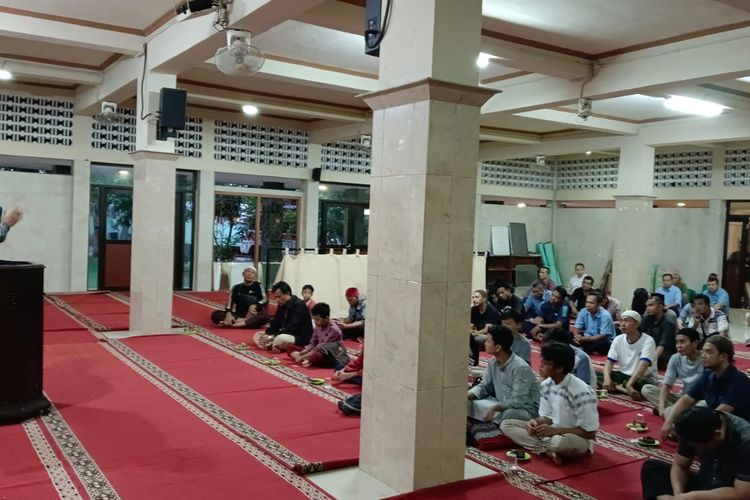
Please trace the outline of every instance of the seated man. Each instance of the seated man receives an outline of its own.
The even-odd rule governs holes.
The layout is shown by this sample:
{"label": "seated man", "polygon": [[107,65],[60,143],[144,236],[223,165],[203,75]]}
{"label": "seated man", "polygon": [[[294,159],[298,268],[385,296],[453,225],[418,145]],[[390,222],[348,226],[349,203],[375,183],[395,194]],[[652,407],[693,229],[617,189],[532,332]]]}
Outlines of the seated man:
{"label": "seated man", "polygon": [[529,321],[530,328],[529,333],[530,338],[541,341],[543,334],[548,330],[556,328],[567,328],[568,322],[569,312],[567,304],[567,291],[564,287],[560,286],[553,291],[549,300],[542,303],[537,317]]}
{"label": "seated man", "polygon": [[676,351],[675,338],[676,327],[675,322],[666,315],[662,296],[657,293],[653,293],[646,304],[647,315],[642,320],[640,330],[653,338],[656,344],[657,365],[659,369],[664,369],[672,356]]}
{"label": "seated man", "polygon": [[538,416],[540,387],[535,375],[528,364],[512,352],[513,334],[508,327],[500,325],[494,325],[489,328],[485,346],[486,351],[495,357],[489,360],[482,382],[468,390],[468,413],[471,418],[500,425],[501,421],[508,418],[524,420],[525,421]]}
{"label": "seated man", "polygon": [[703,347],[703,365],[705,369],[703,373],[693,384],[689,386],[673,407],[671,412],[665,419],[662,429],[662,436],[666,438],[673,434],[674,423],[678,420],[681,414],[701,401],[705,401],[705,405],[716,410],[734,414],[746,420],[750,419],[750,379],[733,365],[734,347],[729,339],[719,336],[713,336],[706,340]]}
{"label": "seated man", "polygon": [[513,333],[513,343],[510,350],[517,356],[526,361],[531,367],[531,343],[521,331],[523,320],[521,316],[518,312],[511,310],[500,315],[500,323],[510,329]]}
{"label": "seated man", "polygon": [[622,311],[621,302],[616,298],[611,296],[604,290],[600,290],[602,297],[602,307],[607,310],[610,314],[615,325],[617,327],[621,318]]}
{"label": "seated man", "polygon": [[669,360],[662,385],[658,387],[652,384],[648,384],[641,388],[641,392],[645,399],[657,410],[659,415],[666,418],[672,407],[679,399],[679,395],[671,391],[678,378],[682,383],[683,388],[680,395],[684,394],[687,388],[702,376],[704,368],[699,343],[699,334],[695,329],[684,328],[677,332],[676,339],[676,347],[677,351]]}
{"label": "seated man", "polygon": [[[704,407],[697,407],[689,410],[676,422],[676,433],[679,438],[679,447],[671,464],[658,460],[652,459],[645,461],[641,469],[641,479],[643,498],[648,500],[680,498],[709,499],[750,499],[750,423],[736,416]],[[692,462],[697,457],[701,467],[696,475],[691,471]]]}
{"label": "seated man", "polygon": [[729,302],[730,300],[727,291],[720,287],[718,278],[710,278],[707,283],[707,289],[705,294],[709,299],[711,307],[715,310],[723,312],[728,318],[729,308]]}
{"label": "seated man", "polygon": [[494,305],[495,309],[501,314],[511,310],[516,311],[518,314],[523,315],[524,311],[523,301],[518,296],[514,295],[514,287],[507,283],[500,283],[496,289],[496,295],[497,299]]}
{"label": "seated man", "polygon": [[[645,384],[657,384],[656,373],[656,349],[654,339],[639,330],[641,315],[632,310],[627,310],[622,313],[621,326],[623,334],[616,337],[612,343],[608,353],[602,377],[602,387],[610,391],[624,392],[635,400],[642,400],[641,389]],[[618,364],[618,370],[614,370],[614,364]]]}
{"label": "seated man", "polygon": [[671,271],[672,277],[672,284],[680,290],[681,296],[681,303],[684,304],[688,302],[694,293],[688,288],[687,284],[682,281],[681,275],[678,270]]}
{"label": "seated man", "polygon": [[578,288],[582,286],[583,279],[586,275],[585,271],[585,267],[583,263],[575,263],[575,274],[570,278],[568,288],[569,293],[571,293]]}
{"label": "seated man", "polygon": [[545,289],[544,284],[540,281],[536,281],[531,288],[531,293],[529,293],[524,302],[524,310],[525,318],[530,319],[536,318],[539,314],[540,309],[543,302],[549,299],[551,292]]}
{"label": "seated man", "polygon": [[673,277],[671,273],[664,273],[662,276],[662,286],[656,289],[656,293],[660,293],[664,298],[664,304],[666,308],[671,309],[677,314],[678,314],[681,308],[682,300],[682,293],[680,289],[673,285]]}
{"label": "seated man", "polygon": [[498,312],[487,300],[487,294],[485,290],[477,289],[472,295],[473,305],[471,309],[469,332],[469,343],[471,360],[472,366],[478,366],[480,349],[484,344],[487,337],[487,328],[492,325],[499,324],[500,320]]}
{"label": "seated man", "polygon": [[594,353],[604,354],[609,351],[610,345],[615,336],[615,329],[610,313],[601,307],[601,303],[602,299],[601,295],[595,292],[591,292],[586,297],[586,305],[585,309],[581,311],[576,320],[574,328],[574,343],[589,354]]}
{"label": "seated man", "polygon": [[678,330],[687,327],[690,319],[694,313],[693,309],[694,297],[696,296],[693,296],[688,303],[683,306],[679,314],[676,318],[676,325]]}
{"label": "seated man", "polygon": [[214,311],[211,315],[211,320],[216,324],[229,327],[234,326],[238,322],[242,322],[241,326],[245,327],[245,320],[251,319],[250,312],[250,306],[262,301],[264,297],[262,289],[257,279],[257,270],[253,267],[247,267],[242,271],[243,282],[236,285],[232,288],[227,304],[224,311]]}
{"label": "seated man", "polygon": [[729,326],[726,316],[723,312],[710,307],[710,300],[705,294],[698,294],[694,296],[693,305],[693,314],[689,321],[688,326],[697,330],[701,335],[702,341],[709,337],[717,334],[727,338]]}
{"label": "seated man", "polygon": [[574,317],[581,311],[585,309],[586,294],[593,290],[594,280],[592,276],[585,276],[582,280],[582,285],[573,291],[569,299],[569,304]]}
{"label": "seated man", "polygon": [[312,336],[313,331],[311,315],[304,302],[293,294],[289,285],[283,281],[273,284],[271,291],[272,298],[278,303],[277,312],[265,332],[258,332],[254,337],[255,344],[262,348],[271,349],[275,352],[286,350],[287,345],[291,344],[301,347],[308,345]]}
{"label": "seated man", "polygon": [[537,273],[537,281],[534,282],[529,289],[528,289],[523,293],[522,297],[525,298],[529,296],[533,288],[536,283],[541,283],[546,291],[550,292],[555,289],[557,285],[550,277],[550,271],[549,267],[545,266],[539,266]]}
{"label": "seated man", "polygon": [[588,384],[592,389],[596,390],[597,386],[597,381],[596,372],[594,368],[593,363],[588,355],[581,349],[573,344],[573,336],[570,331],[562,329],[554,329],[547,332],[544,337],[543,342],[545,344],[552,342],[560,342],[570,345],[574,352],[575,357],[574,366],[572,372],[575,376]]}
{"label": "seated man", "polygon": [[350,307],[346,318],[340,318],[333,321],[341,330],[345,339],[354,339],[365,336],[365,323],[366,301],[365,297],[359,293],[358,289],[354,287],[350,287],[345,292],[345,297]]}
{"label": "seated man", "polygon": [[560,464],[564,458],[574,458],[590,454],[593,450],[593,441],[599,426],[599,422],[596,393],[588,384],[571,374],[574,364],[575,355],[570,345],[556,342],[544,344],[541,350],[542,360],[540,374],[544,380],[541,384],[540,395],[539,417],[527,421],[512,419],[504,419],[501,424],[501,432],[519,445],[535,453],[548,455],[556,464]]}

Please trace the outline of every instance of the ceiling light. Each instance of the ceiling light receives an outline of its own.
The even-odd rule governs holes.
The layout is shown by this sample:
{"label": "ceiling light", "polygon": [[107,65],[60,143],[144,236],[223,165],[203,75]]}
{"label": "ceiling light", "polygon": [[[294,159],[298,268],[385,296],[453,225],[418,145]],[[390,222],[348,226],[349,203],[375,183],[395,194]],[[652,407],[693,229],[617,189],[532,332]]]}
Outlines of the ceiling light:
{"label": "ceiling light", "polygon": [[322,191],[327,191],[328,189],[329,188],[325,185],[321,184],[319,186],[319,190]]}
{"label": "ceiling light", "polygon": [[674,95],[664,101],[664,104],[668,109],[679,112],[707,117],[714,117],[720,115],[726,107],[721,105],[706,101],[682,96],[676,96]]}
{"label": "ceiling light", "polygon": [[686,205],[686,203],[684,202],[678,202],[676,205],[679,207],[685,207]]}
{"label": "ceiling light", "polygon": [[495,57],[490,54],[482,52],[480,52],[476,60],[476,65],[480,68],[484,68],[488,67],[490,60],[490,59]]}
{"label": "ceiling light", "polygon": [[364,216],[370,216],[370,210],[369,208],[365,208],[363,211]]}
{"label": "ceiling light", "polygon": [[0,80],[10,80],[14,77],[13,76],[11,72],[5,69],[0,69]]}
{"label": "ceiling light", "polygon": [[750,76],[746,76],[748,77],[744,77],[738,78],[738,80],[750,83]]}
{"label": "ceiling light", "polygon": [[517,207],[522,208],[526,207],[528,205],[524,204],[526,203],[521,202],[517,203]]}
{"label": "ceiling light", "polygon": [[259,114],[259,108],[256,106],[251,104],[247,104],[242,106],[242,109],[243,113],[249,116],[255,116]]}
{"label": "ceiling light", "polygon": [[585,154],[587,155],[591,155],[592,153],[592,151],[588,150],[590,151],[586,151]]}
{"label": "ceiling light", "polygon": [[124,177],[128,176],[130,172],[127,170],[119,170],[118,173],[119,175]]}

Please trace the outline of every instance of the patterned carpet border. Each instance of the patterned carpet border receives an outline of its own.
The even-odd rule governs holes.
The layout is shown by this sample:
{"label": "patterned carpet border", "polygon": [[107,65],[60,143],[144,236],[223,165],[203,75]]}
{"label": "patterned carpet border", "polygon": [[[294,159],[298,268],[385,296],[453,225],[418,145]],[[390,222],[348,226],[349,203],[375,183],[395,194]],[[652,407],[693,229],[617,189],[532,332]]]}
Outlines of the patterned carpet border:
{"label": "patterned carpet border", "polygon": [[208,306],[212,308],[222,310],[225,308],[226,304],[221,304],[199,296],[193,295],[189,292],[181,291],[176,291],[175,294],[176,295],[187,300],[188,300]]}
{"label": "patterned carpet border", "polygon": [[84,326],[89,329],[98,332],[108,332],[110,329],[86,316],[59,297],[54,295],[46,295],[47,300],[51,302],[58,307],[67,313]]}
{"label": "patterned carpet border", "polygon": [[39,418],[23,422],[23,427],[32,446],[45,469],[51,481],[61,500],[81,500],[83,499],[65,468],[63,464],[59,459],[46,437],[39,424]]}

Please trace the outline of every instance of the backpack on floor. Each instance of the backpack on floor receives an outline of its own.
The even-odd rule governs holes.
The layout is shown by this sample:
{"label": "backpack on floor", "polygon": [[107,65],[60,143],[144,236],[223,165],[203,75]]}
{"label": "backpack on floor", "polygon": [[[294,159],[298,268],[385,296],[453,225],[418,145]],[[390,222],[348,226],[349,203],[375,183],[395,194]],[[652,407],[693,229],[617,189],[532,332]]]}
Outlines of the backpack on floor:
{"label": "backpack on floor", "polygon": [[341,342],[335,341],[337,342],[329,342],[321,344],[316,348],[324,355],[324,360],[323,362],[325,366],[333,367],[338,366],[346,366],[349,362],[350,359],[346,351],[346,349]]}
{"label": "backpack on floor", "polygon": [[342,413],[346,416],[360,416],[361,410],[361,394],[355,394],[343,400],[338,402],[338,406]]}

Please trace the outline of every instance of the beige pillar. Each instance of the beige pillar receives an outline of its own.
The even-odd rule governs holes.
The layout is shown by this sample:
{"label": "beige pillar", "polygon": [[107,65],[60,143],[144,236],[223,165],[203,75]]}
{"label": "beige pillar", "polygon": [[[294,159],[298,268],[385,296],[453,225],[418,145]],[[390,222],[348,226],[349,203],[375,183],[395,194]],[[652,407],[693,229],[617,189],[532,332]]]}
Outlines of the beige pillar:
{"label": "beige pillar", "polygon": [[626,138],[623,142],[620,152],[620,159],[616,202],[615,233],[613,245],[612,294],[629,306],[633,291],[640,287],[650,289],[653,259],[647,250],[650,241],[658,237],[658,225],[654,223],[652,215],[654,198],[653,191],[654,148],[641,144],[634,138]]}
{"label": "beige pillar", "polygon": [[78,159],[73,162],[72,176],[73,184],[71,232],[70,291],[86,291],[88,287],[87,279],[88,269],[89,214],[90,188],[90,180],[91,166],[88,160]]}
{"label": "beige pillar", "polygon": [[300,245],[304,248],[317,248],[319,236],[318,233],[320,188],[320,182],[312,180],[312,169],[322,167],[322,144],[308,143],[308,169],[310,172],[310,179],[304,182],[304,222],[300,241]]}
{"label": "beige pillar", "polygon": [[481,1],[412,0],[394,3],[391,23],[381,50],[380,84],[387,89],[364,96],[374,112],[372,178],[370,194],[371,213],[368,252],[368,306],[366,348],[368,353],[363,393],[360,469],[401,492],[463,479],[464,473],[466,400],[468,303],[471,279],[480,107],[495,91],[477,88],[477,71],[474,62],[478,53],[481,24]]}
{"label": "beige pillar", "polygon": [[171,330],[172,298],[174,275],[174,231],[176,172],[175,161],[180,155],[146,151],[136,151],[130,155],[134,161],[133,229],[131,259],[130,331],[134,333],[167,333]]}
{"label": "beige pillar", "polygon": [[197,208],[194,215],[195,225],[195,245],[196,249],[194,255],[194,289],[202,291],[212,290],[213,276],[213,240],[215,201],[215,172],[210,170],[201,170],[198,177]]}

